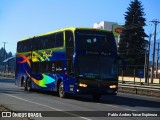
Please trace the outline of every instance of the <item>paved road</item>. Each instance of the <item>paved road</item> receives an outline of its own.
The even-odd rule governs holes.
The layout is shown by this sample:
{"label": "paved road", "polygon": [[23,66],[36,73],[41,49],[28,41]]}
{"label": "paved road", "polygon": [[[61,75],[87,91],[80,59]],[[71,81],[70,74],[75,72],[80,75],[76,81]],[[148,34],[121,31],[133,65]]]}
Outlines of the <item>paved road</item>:
{"label": "paved road", "polygon": [[[65,99],[60,98],[56,96],[56,93],[49,92],[51,93],[41,92],[36,91],[34,92],[27,92],[22,89],[24,88],[20,88],[16,86],[15,87],[14,80],[12,79],[0,78],[0,104],[7,106],[9,108],[14,111],[15,111],[62,111],[58,113],[63,113],[63,115],[71,116],[73,117],[54,117],[55,120],[56,119],[80,120],[84,119],[87,120],[91,119],[96,120],[100,119],[109,120],[113,120],[111,119],[118,120],[147,120],[145,119],[152,120],[160,120],[160,117],[128,117],[105,117],[105,115],[109,113],[113,113],[117,111],[121,111],[122,113],[127,112],[135,113],[138,111],[148,111],[148,112],[152,111],[155,113],[160,110],[160,98],[143,96],[131,94],[118,93],[118,95],[116,96],[103,96],[99,102],[93,102],[91,96],[72,96],[72,95]],[[100,114],[96,111],[103,111],[105,112],[101,112],[102,116],[103,117],[92,117]],[[54,118],[49,117],[45,118],[46,119],[53,119]],[[86,112],[88,111],[93,111],[95,112],[88,113]],[[81,114],[78,114],[77,111],[80,111]],[[82,115],[86,113],[87,117]],[[33,118],[36,119],[41,119],[39,118]],[[89,114],[93,116],[89,116],[89,115]],[[53,113],[50,114],[54,114],[54,112]]]}

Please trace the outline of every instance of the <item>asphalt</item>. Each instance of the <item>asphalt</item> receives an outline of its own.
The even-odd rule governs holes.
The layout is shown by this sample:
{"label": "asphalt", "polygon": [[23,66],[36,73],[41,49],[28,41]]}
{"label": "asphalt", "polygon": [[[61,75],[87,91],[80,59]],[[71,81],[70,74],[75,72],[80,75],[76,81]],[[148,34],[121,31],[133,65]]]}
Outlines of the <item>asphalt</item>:
{"label": "asphalt", "polygon": [[87,95],[81,95],[77,96],[73,95],[69,95],[66,99],[59,98],[55,92],[44,92],[40,91],[28,92],[24,91],[23,88],[17,87],[14,83],[14,79],[12,79],[0,78],[0,104],[5,106],[13,111],[38,111],[42,112],[42,113],[47,111],[49,115],[53,116],[54,114],[58,115],[54,117],[32,118],[37,120],[42,119],[59,119],[71,120],[77,119],[75,120],[83,119],[87,120],[91,119],[96,120],[102,119],[106,120],[113,120],[111,119],[118,120],[151,120],[159,120],[160,118],[160,117],[106,117],[108,116],[105,114],[121,112],[123,113],[126,112],[133,113],[137,113],[135,112],[141,113],[145,111],[149,113],[151,112],[159,115],[160,109],[160,98],[133,94],[121,93],[119,92],[117,96],[103,96],[98,103],[93,101],[91,96]]}

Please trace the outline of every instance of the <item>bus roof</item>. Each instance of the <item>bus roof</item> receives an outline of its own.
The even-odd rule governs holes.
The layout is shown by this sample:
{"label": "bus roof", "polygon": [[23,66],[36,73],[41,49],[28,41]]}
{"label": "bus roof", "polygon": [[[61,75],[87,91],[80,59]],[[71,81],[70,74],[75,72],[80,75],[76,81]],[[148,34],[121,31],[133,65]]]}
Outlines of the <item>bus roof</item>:
{"label": "bus roof", "polygon": [[18,42],[27,40],[32,38],[37,37],[48,35],[55,33],[60,32],[67,30],[75,31],[76,30],[92,30],[106,32],[110,32],[112,31],[108,31],[103,29],[89,28],[77,27],[67,27],[69,28],[64,28],[57,30],[56,30],[42,34],[39,35],[26,38],[23,39],[19,41]]}

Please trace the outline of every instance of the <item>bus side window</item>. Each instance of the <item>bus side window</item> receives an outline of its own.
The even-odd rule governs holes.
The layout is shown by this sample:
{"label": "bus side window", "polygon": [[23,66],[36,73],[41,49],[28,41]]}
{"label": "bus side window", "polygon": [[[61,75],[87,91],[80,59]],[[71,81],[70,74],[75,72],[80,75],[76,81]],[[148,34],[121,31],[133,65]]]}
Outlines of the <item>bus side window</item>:
{"label": "bus side window", "polygon": [[46,37],[42,37],[40,38],[41,37],[37,38],[38,44],[37,49],[40,50],[45,49],[45,41]]}
{"label": "bus side window", "polygon": [[69,47],[74,48],[73,34],[71,31],[67,31],[65,32],[66,40],[66,47],[69,48]]}
{"label": "bus side window", "polygon": [[22,46],[21,48],[21,42],[18,42],[17,45],[17,52],[21,52],[22,50],[21,51]]}
{"label": "bus side window", "polygon": [[42,61],[44,62],[39,62],[39,73],[46,73],[46,61]]}
{"label": "bus side window", "polygon": [[54,70],[52,70],[52,65],[55,63],[52,61],[46,61],[46,64],[45,71],[46,69],[45,73],[54,73]]}
{"label": "bus side window", "polygon": [[38,50],[38,46],[39,44],[37,39],[39,38],[34,37],[30,40],[32,40],[32,51]]}
{"label": "bus side window", "polygon": [[39,62],[32,62],[31,68],[32,66],[31,73],[34,74],[38,73],[39,67]]}
{"label": "bus side window", "polygon": [[52,48],[56,47],[55,46],[55,34],[52,34],[48,36],[45,42],[45,49]]}
{"label": "bus side window", "polygon": [[20,48],[21,51],[19,52],[24,52],[24,45],[25,47],[24,42],[23,40],[20,45],[21,45],[21,50]]}
{"label": "bus side window", "polygon": [[72,31],[65,31],[65,42],[66,46],[65,44],[66,48],[66,66],[68,74],[70,74],[74,72],[73,67],[73,61],[74,47],[74,40]]}
{"label": "bus side window", "polygon": [[59,32],[61,33],[56,33],[56,36],[55,47],[63,47],[63,43],[64,41],[63,36],[63,32]]}
{"label": "bus side window", "polygon": [[31,51],[31,41],[29,40],[28,41],[24,41],[23,43],[24,45],[23,49],[25,50],[23,50],[24,52]]}

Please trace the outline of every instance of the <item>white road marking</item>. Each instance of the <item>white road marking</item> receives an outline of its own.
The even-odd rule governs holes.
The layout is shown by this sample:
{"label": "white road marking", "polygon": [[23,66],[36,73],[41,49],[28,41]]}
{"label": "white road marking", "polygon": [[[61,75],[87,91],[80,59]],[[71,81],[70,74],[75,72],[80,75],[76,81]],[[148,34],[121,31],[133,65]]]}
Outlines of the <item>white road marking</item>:
{"label": "white road marking", "polygon": [[[137,111],[137,110],[126,108],[123,107],[123,108],[113,105],[108,105],[107,103],[107,106],[110,106],[115,108],[119,108],[129,111]],[[55,107],[54,109],[52,107],[47,106],[49,108],[53,109],[54,110],[56,110],[56,109]],[[11,85],[7,84],[8,86],[14,86],[16,85]],[[57,111],[62,111],[64,110],[60,110],[58,108]],[[33,102],[35,104],[39,105],[39,103],[37,103]],[[44,106],[47,107],[45,105],[41,104],[41,106]],[[28,102],[28,101],[22,98],[20,99],[22,99]],[[7,94],[9,96],[13,96],[11,95]],[[14,96],[15,98],[17,97],[15,96]],[[17,100],[19,98],[18,96]],[[29,101],[31,102],[33,101]],[[97,104],[99,104],[98,102]],[[72,114],[71,112],[70,114]],[[122,93],[121,92],[121,94],[122,94]],[[64,111],[64,112],[65,112],[66,111]],[[74,116],[74,115],[73,114],[73,116]],[[79,115],[79,117],[80,117],[80,116]],[[88,118],[87,117],[87,119],[88,119]],[[5,84],[5,85],[6,85],[6,84]]]}
{"label": "white road marking", "polygon": [[[18,99],[28,102],[34,104],[49,108],[53,110],[60,111],[61,111],[67,114],[72,115],[76,117],[79,117],[86,120],[91,120],[91,119],[84,117],[79,116],[75,114],[68,112],[55,108],[45,105],[31,101],[18,97],[8,94],[5,94],[5,95]],[[108,105],[107,103],[107,106],[111,106],[111,107],[124,109],[130,111],[137,111],[137,110],[126,108],[122,107],[122,108],[118,106],[112,105]],[[147,96],[137,95],[135,95],[143,98],[145,98],[160,99],[160,98],[156,97]],[[133,94],[120,93],[118,94],[127,95],[131,96]],[[17,87],[15,85],[11,84],[6,84],[5,85]],[[98,102],[97,104],[99,104]]]}
{"label": "white road marking", "polygon": [[82,119],[88,120],[92,120],[91,119],[77,115],[69,112],[63,111],[63,110],[52,107],[42,104],[28,100],[22,98],[12,95],[4,93],[2,94],[4,94],[13,98],[14,98],[24,101],[34,104],[48,108],[52,109],[53,110],[60,111],[73,116],[78,117]]}
{"label": "white road marking", "polygon": [[0,83],[0,85],[4,85],[17,87],[18,86],[16,86],[12,83],[6,83],[8,84],[4,83]]}
{"label": "white road marking", "polygon": [[[122,107],[124,108],[118,106],[106,104],[108,106],[114,107],[115,108],[119,108],[129,111],[137,111],[137,110],[126,108]],[[96,103],[99,104],[101,103]]]}
{"label": "white road marking", "polygon": [[115,106],[116,105],[108,105],[106,106],[116,107],[114,108],[119,108],[129,111],[138,111],[136,110],[127,108]]}

